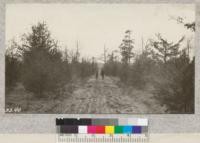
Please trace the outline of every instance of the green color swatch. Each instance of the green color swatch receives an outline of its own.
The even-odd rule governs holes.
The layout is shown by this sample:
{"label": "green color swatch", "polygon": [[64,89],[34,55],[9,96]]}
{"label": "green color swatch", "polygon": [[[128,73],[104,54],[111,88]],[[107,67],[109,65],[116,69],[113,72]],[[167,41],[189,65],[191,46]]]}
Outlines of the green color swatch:
{"label": "green color swatch", "polygon": [[118,134],[123,133],[123,126],[115,126],[115,133]]}

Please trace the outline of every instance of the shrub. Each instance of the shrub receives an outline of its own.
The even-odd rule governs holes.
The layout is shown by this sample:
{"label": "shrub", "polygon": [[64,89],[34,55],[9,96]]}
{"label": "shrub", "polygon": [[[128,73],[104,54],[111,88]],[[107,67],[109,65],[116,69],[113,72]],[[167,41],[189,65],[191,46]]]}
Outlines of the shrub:
{"label": "shrub", "polygon": [[9,90],[14,87],[16,83],[20,80],[20,76],[21,64],[19,60],[18,62],[18,59],[10,55],[5,55],[5,85],[7,90]]}
{"label": "shrub", "polygon": [[165,67],[165,75],[163,75],[164,79],[164,81],[160,83],[157,84],[155,92],[156,94],[157,99],[159,100],[161,104],[166,106],[169,113],[193,113],[194,111],[194,58],[192,62],[190,62],[189,57],[188,57],[184,54],[179,57],[175,59],[170,60]]}

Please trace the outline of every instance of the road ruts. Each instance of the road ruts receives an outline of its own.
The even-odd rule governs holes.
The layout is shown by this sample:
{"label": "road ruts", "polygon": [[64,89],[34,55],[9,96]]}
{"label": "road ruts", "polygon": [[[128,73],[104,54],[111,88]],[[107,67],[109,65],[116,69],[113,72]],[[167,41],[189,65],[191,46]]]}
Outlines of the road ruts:
{"label": "road ruts", "polygon": [[113,78],[106,76],[104,80],[100,79],[97,80],[93,77],[90,78],[85,84],[79,85],[69,98],[63,99],[62,103],[60,105],[60,110],[62,110],[61,113],[72,114],[94,114],[92,113],[101,114],[105,113],[104,114],[108,113],[117,114],[124,113],[128,114],[139,113],[164,113],[164,111],[157,102],[153,98],[151,93],[146,92],[142,91],[134,90],[133,89],[131,93],[126,92],[126,90],[121,88],[116,84],[117,82],[117,78]]}

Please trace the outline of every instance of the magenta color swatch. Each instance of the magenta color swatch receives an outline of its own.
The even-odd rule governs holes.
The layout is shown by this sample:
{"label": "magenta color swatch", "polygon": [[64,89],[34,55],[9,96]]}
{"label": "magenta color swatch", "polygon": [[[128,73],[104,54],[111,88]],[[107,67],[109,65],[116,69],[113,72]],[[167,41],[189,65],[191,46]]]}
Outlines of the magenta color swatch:
{"label": "magenta color swatch", "polygon": [[88,133],[91,134],[95,134],[96,132],[96,126],[88,126]]}

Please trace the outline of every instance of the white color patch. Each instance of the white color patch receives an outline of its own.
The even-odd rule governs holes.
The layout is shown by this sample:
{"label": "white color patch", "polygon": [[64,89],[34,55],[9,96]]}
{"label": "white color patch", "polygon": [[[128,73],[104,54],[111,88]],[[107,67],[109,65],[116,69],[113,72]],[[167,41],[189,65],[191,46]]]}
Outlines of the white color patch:
{"label": "white color patch", "polygon": [[138,123],[137,124],[141,126],[148,126],[148,119],[143,118],[145,119],[140,118],[142,119],[138,119]]}
{"label": "white color patch", "polygon": [[79,126],[78,132],[81,134],[86,134],[87,132],[87,126]]}

